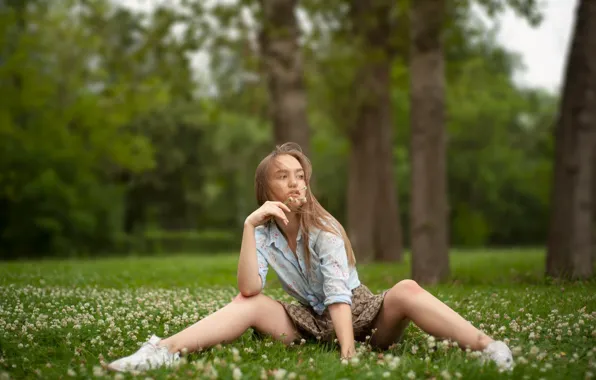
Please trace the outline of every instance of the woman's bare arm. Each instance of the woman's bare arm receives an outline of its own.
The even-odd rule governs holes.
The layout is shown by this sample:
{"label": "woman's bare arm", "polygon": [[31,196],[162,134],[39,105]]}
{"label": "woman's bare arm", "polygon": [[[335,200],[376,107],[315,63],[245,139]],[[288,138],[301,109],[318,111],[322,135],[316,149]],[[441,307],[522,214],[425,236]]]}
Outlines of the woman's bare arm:
{"label": "woman's bare arm", "polygon": [[237,282],[238,288],[241,294],[246,297],[253,296],[259,293],[262,287],[262,282],[258,272],[258,263],[256,251],[255,232],[255,227],[251,224],[245,221],[237,273]]}
{"label": "woman's bare arm", "polygon": [[353,332],[351,306],[345,303],[335,303],[328,306],[335,331],[338,340],[341,348],[341,358],[351,358],[355,353],[354,330]]}

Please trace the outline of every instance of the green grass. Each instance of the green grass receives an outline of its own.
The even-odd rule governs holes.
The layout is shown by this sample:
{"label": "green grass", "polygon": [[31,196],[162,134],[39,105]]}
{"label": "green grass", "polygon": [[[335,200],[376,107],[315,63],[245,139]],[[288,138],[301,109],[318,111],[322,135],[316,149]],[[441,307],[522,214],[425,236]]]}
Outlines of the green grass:
{"label": "green grass", "polygon": [[[140,378],[232,378],[235,369],[245,378],[380,378],[456,378],[583,379],[596,373],[596,281],[556,283],[544,278],[544,253],[536,250],[454,252],[451,257],[452,278],[445,284],[426,288],[492,337],[508,340],[515,353],[516,367],[511,374],[499,373],[492,364],[482,366],[475,355],[455,348],[429,348],[428,335],[411,324],[402,343],[382,353],[358,344],[358,362],[341,364],[337,347],[314,343],[285,347],[269,339],[259,340],[249,330],[236,342],[189,355],[181,366],[175,369],[162,369],[140,374]],[[236,255],[201,256],[175,255],[166,257],[12,262],[0,263],[0,378],[84,378],[115,375],[103,370],[99,363],[132,353],[151,334],[162,336],[175,333],[228,303],[235,294]],[[378,292],[409,276],[409,260],[408,256],[402,264],[359,265],[360,278],[371,290]],[[275,274],[270,270],[265,294],[273,297],[289,299],[280,289]]]}

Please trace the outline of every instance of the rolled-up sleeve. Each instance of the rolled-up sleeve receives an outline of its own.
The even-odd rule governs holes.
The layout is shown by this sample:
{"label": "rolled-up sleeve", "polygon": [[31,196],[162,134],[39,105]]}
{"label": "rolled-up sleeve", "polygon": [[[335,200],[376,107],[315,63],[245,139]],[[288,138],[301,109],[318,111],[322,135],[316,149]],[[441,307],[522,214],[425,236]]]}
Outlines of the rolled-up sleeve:
{"label": "rolled-up sleeve", "polygon": [[327,306],[336,303],[341,303],[352,304],[352,293],[349,287],[349,279],[350,271],[345,246],[342,237],[328,232],[321,232],[317,241],[319,258],[321,263],[321,271],[323,275],[323,287],[325,296],[324,305]]}
{"label": "rolled-up sleeve", "polygon": [[267,272],[268,274],[268,263],[261,249],[257,248],[258,271],[260,277],[262,281],[262,285],[261,290],[265,287]]}

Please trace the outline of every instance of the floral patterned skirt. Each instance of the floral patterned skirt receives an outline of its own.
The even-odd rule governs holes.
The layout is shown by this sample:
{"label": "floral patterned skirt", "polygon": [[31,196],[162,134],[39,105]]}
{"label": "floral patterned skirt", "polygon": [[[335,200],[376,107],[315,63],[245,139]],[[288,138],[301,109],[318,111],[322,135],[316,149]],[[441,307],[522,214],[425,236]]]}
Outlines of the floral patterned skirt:
{"label": "floral patterned skirt", "polygon": [[[298,339],[306,339],[310,338],[319,339],[330,342],[335,338],[335,332],[330,314],[327,307],[322,315],[317,314],[312,308],[301,304],[289,303],[281,301],[277,301],[283,306],[296,328],[298,333]],[[352,300],[352,318],[355,340],[364,342],[367,335],[371,337],[375,319],[381,309],[386,291],[381,294],[374,294],[363,283],[352,291],[353,295]]]}

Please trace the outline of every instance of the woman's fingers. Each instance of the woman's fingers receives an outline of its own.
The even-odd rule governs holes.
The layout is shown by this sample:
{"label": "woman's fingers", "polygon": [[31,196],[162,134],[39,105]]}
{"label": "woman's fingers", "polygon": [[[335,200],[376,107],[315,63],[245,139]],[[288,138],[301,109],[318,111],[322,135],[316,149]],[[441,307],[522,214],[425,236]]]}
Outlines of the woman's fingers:
{"label": "woman's fingers", "polygon": [[[285,214],[280,206],[275,204],[270,205],[272,206],[265,212],[269,215],[277,217],[284,221],[285,224],[287,225],[289,222]],[[287,206],[283,205],[282,206],[287,208]]]}
{"label": "woman's fingers", "polygon": [[[281,202],[274,202],[275,206],[276,205],[283,210],[289,212],[291,212],[290,208],[285,204]],[[292,199],[291,197],[290,199]]]}

